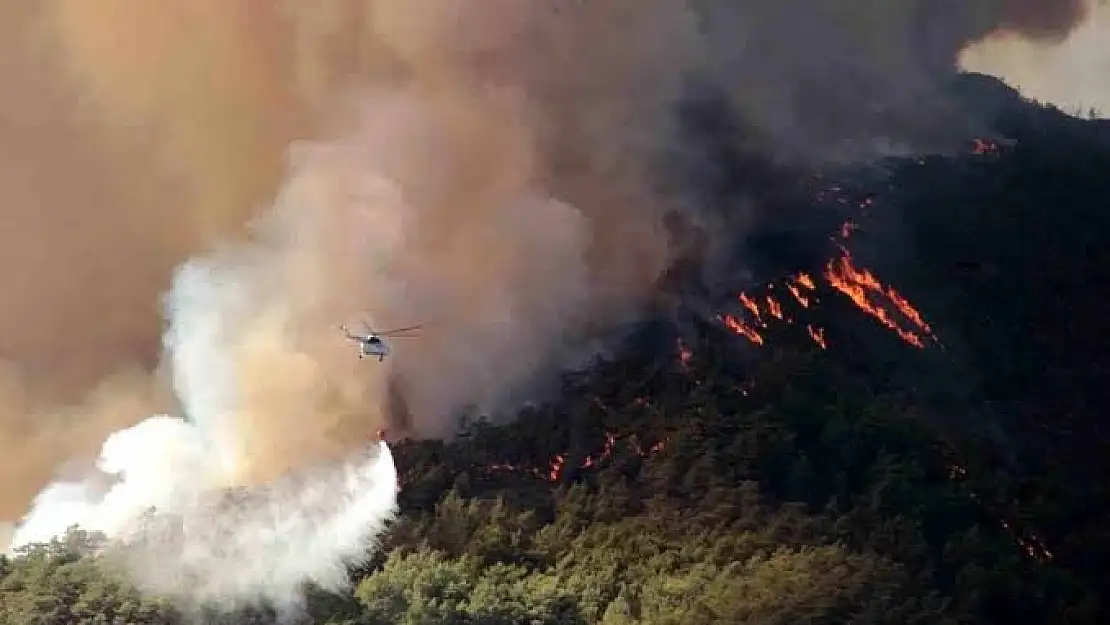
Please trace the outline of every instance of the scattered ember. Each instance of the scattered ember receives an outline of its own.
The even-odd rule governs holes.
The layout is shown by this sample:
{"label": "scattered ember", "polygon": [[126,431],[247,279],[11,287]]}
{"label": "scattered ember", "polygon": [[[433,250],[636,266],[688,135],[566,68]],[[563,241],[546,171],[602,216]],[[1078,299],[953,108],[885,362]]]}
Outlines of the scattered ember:
{"label": "scattered ember", "polygon": [[[1048,563],[1054,559],[1054,555],[1033,532],[1021,532],[1015,529],[1012,523],[1001,517],[998,522],[1001,527],[1022,550],[1032,559],[1042,564]],[[948,466],[949,472],[949,478],[954,481],[959,481],[966,477],[967,473],[966,469],[961,466],[953,464]],[[976,502],[982,504],[981,499],[977,493],[970,490],[967,494]]]}
{"label": "scattered ember", "polygon": [[997,142],[988,139],[976,138],[973,142],[973,146],[972,150],[974,154],[997,154],[999,151],[999,147]]}
{"label": "scattered ember", "polygon": [[850,220],[845,222],[841,225],[840,234],[841,238],[846,239],[850,237],[852,232],[859,229],[859,225]]}
{"label": "scattered ember", "polygon": [[[505,463],[499,463],[488,465],[488,469],[495,472],[525,473],[550,482],[558,482],[564,474],[566,469],[566,453],[554,455],[544,468],[530,467]],[[596,454],[585,456],[577,468],[585,469],[593,467],[612,456],[615,451],[617,442],[620,438],[615,434],[607,432],[605,443],[601,451]],[[660,440],[645,448],[640,442],[635,435],[629,435],[627,439],[626,445],[636,454],[645,458],[665,450],[666,440]]]}
{"label": "scattered ember", "polygon": [[689,366],[689,363],[693,356],[693,352],[688,348],[680,336],[677,340],[677,349],[679,361],[684,368]]}
{"label": "scattered ember", "polygon": [[822,349],[827,349],[827,343],[825,337],[825,333],[823,328],[816,328],[813,326],[807,324],[807,332],[817,345]]}

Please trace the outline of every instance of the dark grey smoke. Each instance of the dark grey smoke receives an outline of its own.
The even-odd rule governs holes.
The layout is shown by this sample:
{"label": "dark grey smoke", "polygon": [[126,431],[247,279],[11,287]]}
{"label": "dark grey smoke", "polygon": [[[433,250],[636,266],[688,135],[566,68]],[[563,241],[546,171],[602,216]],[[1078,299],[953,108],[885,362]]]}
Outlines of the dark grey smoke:
{"label": "dark grey smoke", "polygon": [[980,0],[779,0],[736,2],[702,2],[704,40],[710,51],[702,75],[727,95],[747,125],[747,138],[775,157],[814,161],[864,158],[878,154],[904,154],[949,150],[969,135],[984,131],[978,120],[942,94],[944,82],[956,72],[958,54],[968,45],[1001,30],[1048,43],[1058,41],[1081,23],[1090,10],[1088,0]]}

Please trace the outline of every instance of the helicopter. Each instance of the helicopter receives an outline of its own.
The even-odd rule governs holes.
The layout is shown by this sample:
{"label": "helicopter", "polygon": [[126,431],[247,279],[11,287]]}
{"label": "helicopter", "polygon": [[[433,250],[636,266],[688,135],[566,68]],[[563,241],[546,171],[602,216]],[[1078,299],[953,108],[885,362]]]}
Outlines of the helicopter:
{"label": "helicopter", "polygon": [[376,356],[381,363],[391,352],[389,344],[383,337],[404,338],[410,338],[414,335],[403,335],[399,333],[420,329],[422,326],[418,325],[381,332],[374,331],[369,324],[364,321],[365,333],[361,335],[352,333],[346,325],[341,325],[340,329],[344,332],[347,338],[360,344],[360,349],[358,355],[359,359]]}

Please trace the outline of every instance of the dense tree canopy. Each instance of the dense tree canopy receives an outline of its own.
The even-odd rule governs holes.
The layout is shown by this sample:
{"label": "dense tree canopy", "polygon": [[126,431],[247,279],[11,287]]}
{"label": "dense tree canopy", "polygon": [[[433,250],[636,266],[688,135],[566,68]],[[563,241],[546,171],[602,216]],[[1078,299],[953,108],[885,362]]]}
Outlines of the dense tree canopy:
{"label": "dense tree canopy", "polygon": [[[889,280],[928,317],[938,340],[918,350],[827,286],[816,285],[814,302],[793,325],[769,326],[758,346],[713,318],[648,324],[615,356],[565,378],[561,396],[505,422],[467,421],[454,441],[405,442],[394,447],[403,482],[400,516],[369,565],[352,572],[352,592],[340,596],[309,589],[306,621],[339,625],[477,623],[689,624],[694,623],[1035,623],[1069,625],[1105,622],[1101,597],[1110,591],[1100,569],[1110,551],[1107,528],[1108,445],[1098,408],[1110,346],[1100,328],[1110,306],[1098,286],[1110,266],[1110,149],[1100,122],[1073,120],[1052,110],[1017,104],[1000,111],[1006,143],[985,142],[973,155],[887,162],[880,179],[845,171],[834,204],[863,204],[875,210],[854,217],[853,256]],[[89,551],[95,537],[77,533],[0,562],[0,622],[18,624],[179,623],[185,616],[157,598],[141,597]],[[267,622],[267,614],[212,615],[213,622]],[[825,259],[793,269],[820,276]]]}

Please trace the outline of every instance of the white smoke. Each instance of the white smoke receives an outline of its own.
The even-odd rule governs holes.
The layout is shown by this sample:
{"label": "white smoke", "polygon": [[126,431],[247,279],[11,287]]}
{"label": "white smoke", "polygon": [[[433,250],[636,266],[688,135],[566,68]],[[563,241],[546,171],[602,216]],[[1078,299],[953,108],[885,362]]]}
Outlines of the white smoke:
{"label": "white smoke", "polygon": [[[359,222],[373,209],[396,215],[389,187],[373,176],[354,175],[362,195],[335,202],[352,188],[334,185],[336,160],[323,148],[300,154],[311,165],[296,166],[278,201],[256,226],[254,239],[189,261],[178,268],[166,305],[169,326],[164,337],[164,357],[183,416],[156,415],[106,438],[95,468],[85,479],[55,482],[42,491],[11,539],[9,550],[61,536],[73,525],[108,536],[108,553],[121,557],[140,589],[190,605],[215,604],[225,609],[263,602],[282,608],[299,604],[306,581],[331,590],[345,584],[347,563],[364,557],[396,510],[397,475],[388,446],[366,442],[367,423],[358,423],[362,437],[342,437],[319,425],[323,422],[339,427],[347,417],[378,418],[388,364],[362,369],[334,328],[318,321],[348,312],[358,304],[358,289],[347,288],[357,268],[388,258],[390,251],[386,227],[374,230]],[[305,437],[295,435],[297,423],[305,424]]]}
{"label": "white smoke", "polygon": [[146,520],[137,538],[125,552],[140,588],[164,596],[232,608],[262,598],[280,609],[299,603],[301,584],[308,581],[333,590],[345,585],[347,564],[361,560],[394,511],[397,477],[388,446],[383,442],[373,449],[336,467],[294,474],[261,488],[228,490],[213,497],[199,497],[191,507],[176,514],[165,514]]}
{"label": "white smoke", "polygon": [[234,285],[227,267],[197,261],[180,268],[169,302],[172,322],[165,341],[177,392],[190,421],[160,414],[110,436],[103,445],[96,474],[83,481],[53,483],[40,494],[10,543],[13,548],[63,535],[70,525],[104,533],[125,555],[136,582],[144,590],[194,603],[215,603],[228,608],[262,599],[280,607],[298,602],[300,585],[307,581],[335,589],[345,581],[345,563],[362,556],[395,510],[397,476],[388,446],[382,443],[343,462],[299,469],[262,485],[237,487],[249,458],[241,455],[245,434],[237,429],[237,412],[245,409],[233,351],[226,321],[254,309],[259,302],[232,296],[248,294]]}
{"label": "white smoke", "polygon": [[192,605],[206,603],[228,608],[265,601],[280,608],[298,604],[301,584],[309,581],[333,590],[345,584],[345,565],[362,557],[394,512],[397,477],[390,450],[384,442],[340,465],[293,474],[262,487],[233,489],[218,488],[219,478],[199,428],[180,419],[159,415],[113,435],[106,442],[97,468],[120,480],[105,491],[94,479],[50,485],[36,500],[33,509],[12,540],[11,548],[60,537],[70,525],[104,533],[121,550],[139,588]]}
{"label": "white smoke", "polygon": [[[111,435],[104,443],[97,467],[101,473],[84,481],[55,483],[47,487],[36,499],[31,511],[12,537],[12,547],[48,541],[53,537],[63,535],[69,526],[78,525],[83,529],[101,532],[110,537],[119,537],[126,526],[148,507],[180,506],[195,499],[197,492],[206,488],[206,452],[196,429],[181,419],[159,415]],[[114,484],[106,484],[108,475],[119,480]]]}

